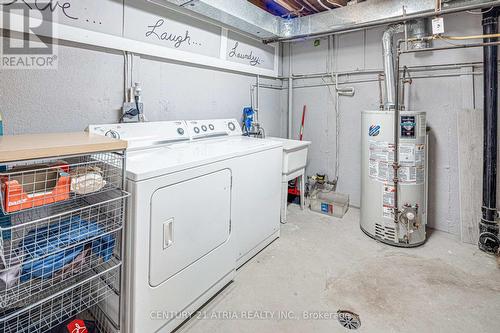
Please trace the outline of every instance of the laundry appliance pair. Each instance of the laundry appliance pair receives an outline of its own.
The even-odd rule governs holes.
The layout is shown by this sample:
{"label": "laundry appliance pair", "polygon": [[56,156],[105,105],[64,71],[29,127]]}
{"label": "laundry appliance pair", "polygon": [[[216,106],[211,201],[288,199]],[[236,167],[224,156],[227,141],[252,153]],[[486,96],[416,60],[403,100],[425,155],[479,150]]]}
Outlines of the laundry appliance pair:
{"label": "laundry appliance pair", "polygon": [[225,286],[234,279],[236,269],[268,245],[279,236],[281,182],[282,145],[279,141],[244,137],[237,121],[232,119],[135,123],[89,126],[89,132],[127,140],[129,144],[126,161],[127,189],[132,195],[128,207],[124,297],[122,302],[124,331],[128,333],[171,332]]}

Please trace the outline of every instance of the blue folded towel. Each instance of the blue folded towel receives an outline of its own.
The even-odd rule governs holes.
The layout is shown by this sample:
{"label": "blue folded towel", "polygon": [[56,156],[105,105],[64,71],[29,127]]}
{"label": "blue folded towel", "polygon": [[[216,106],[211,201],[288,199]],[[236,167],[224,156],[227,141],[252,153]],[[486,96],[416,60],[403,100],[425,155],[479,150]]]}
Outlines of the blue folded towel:
{"label": "blue folded towel", "polygon": [[24,261],[30,261],[22,265],[22,269],[20,281],[25,282],[31,279],[40,278],[44,279],[51,278],[56,273],[72,262],[84,250],[87,245],[90,245],[93,254],[101,256],[105,262],[110,260],[113,253],[115,241],[114,236],[110,235],[105,235],[96,239],[65,250],[61,251],[63,249],[97,236],[102,233],[99,225],[93,222],[89,222],[79,217],[72,217],[72,218],[52,224],[46,227],[31,230],[24,239],[21,245],[24,252]]}

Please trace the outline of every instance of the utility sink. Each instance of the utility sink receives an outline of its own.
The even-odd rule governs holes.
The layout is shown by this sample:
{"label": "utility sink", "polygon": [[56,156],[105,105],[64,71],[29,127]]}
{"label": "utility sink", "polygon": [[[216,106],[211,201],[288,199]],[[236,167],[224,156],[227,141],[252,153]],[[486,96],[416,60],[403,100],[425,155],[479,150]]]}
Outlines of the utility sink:
{"label": "utility sink", "polygon": [[286,139],[273,137],[268,137],[268,139],[279,141],[283,143],[283,167],[282,171],[283,175],[288,175],[305,168],[307,164],[307,159],[308,149],[311,143],[312,142],[307,141],[303,141]]}

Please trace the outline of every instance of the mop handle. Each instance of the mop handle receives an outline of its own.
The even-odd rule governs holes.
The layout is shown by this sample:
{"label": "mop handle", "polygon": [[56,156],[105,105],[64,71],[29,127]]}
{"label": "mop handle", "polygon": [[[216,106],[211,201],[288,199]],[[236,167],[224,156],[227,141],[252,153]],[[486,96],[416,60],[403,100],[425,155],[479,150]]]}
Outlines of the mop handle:
{"label": "mop handle", "polygon": [[300,141],[304,140],[303,139],[303,135],[305,119],[305,116],[307,108],[306,105],[304,105],[303,110],[301,126],[300,131]]}

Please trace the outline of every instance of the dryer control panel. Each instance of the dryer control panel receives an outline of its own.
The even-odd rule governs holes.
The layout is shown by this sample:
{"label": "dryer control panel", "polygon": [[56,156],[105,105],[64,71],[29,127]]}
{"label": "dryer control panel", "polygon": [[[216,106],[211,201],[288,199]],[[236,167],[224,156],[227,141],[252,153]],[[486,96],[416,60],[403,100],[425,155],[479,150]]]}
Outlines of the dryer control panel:
{"label": "dryer control panel", "polygon": [[186,122],[191,140],[195,140],[199,139],[219,137],[230,136],[241,136],[242,132],[241,128],[237,120],[233,119],[214,119],[210,120],[190,120],[186,121]]}
{"label": "dryer control panel", "polygon": [[142,149],[150,147],[154,147],[160,145],[190,140],[189,132],[185,121],[163,121],[161,122],[127,123],[94,125],[89,126],[86,131],[92,134],[96,134],[124,140],[128,141],[128,149]]}

